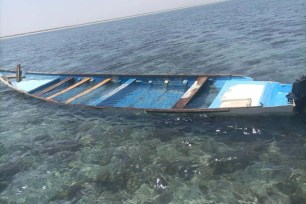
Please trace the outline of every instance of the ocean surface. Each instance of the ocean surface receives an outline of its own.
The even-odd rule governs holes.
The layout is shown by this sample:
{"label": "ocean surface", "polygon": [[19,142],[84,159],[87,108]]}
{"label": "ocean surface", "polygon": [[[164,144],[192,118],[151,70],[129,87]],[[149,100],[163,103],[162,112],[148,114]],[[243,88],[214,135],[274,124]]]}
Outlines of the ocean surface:
{"label": "ocean surface", "polygon": [[[236,117],[213,116],[202,114],[150,114],[141,112],[101,110],[97,111],[51,104],[27,97],[0,85],[0,203],[186,203],[306,203],[306,117],[302,115],[253,117],[246,116]],[[225,2],[181,10],[58,31],[0,40],[0,67],[13,69],[17,63],[22,65],[24,71],[44,71],[48,72],[165,74],[227,73],[246,75],[259,80],[272,80],[290,83],[306,71],[306,0],[233,0]]]}

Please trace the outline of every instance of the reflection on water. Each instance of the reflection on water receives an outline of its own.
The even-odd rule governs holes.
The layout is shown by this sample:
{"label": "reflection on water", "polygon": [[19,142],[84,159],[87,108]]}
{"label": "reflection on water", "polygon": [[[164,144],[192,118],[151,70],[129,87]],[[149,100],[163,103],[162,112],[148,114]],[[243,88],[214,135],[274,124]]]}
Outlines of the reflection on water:
{"label": "reflection on water", "polygon": [[149,114],[141,112],[99,111],[52,105],[20,95],[1,86],[0,103],[10,104],[10,108],[1,110],[0,135],[1,139],[0,150],[0,189],[1,193],[0,201],[4,203],[11,201],[33,203],[58,203],[64,201],[86,203],[114,203],[119,202],[140,203],[180,203],[192,200],[199,203],[216,202],[260,202],[301,203],[305,201],[306,164],[305,159],[306,120],[305,116],[261,117],[232,117],[210,116],[198,114],[191,115],[171,114]]}

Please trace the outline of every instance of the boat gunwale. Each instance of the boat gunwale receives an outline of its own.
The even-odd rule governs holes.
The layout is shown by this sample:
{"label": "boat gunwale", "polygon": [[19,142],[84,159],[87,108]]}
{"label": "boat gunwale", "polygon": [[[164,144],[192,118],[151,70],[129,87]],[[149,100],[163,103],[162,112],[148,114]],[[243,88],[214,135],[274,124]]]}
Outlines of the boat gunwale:
{"label": "boat gunwale", "polygon": [[[49,100],[21,90],[12,85],[4,76],[0,76],[0,80],[7,86],[18,92],[26,95],[43,101],[50,102],[55,104],[66,105],[73,107],[82,107],[92,109],[111,109],[126,110],[141,111],[154,113],[224,113],[228,112],[229,113],[233,110],[247,110],[259,108],[265,109],[270,107],[255,106],[249,107],[243,107],[221,108],[205,108],[183,109],[158,109],[146,108],[124,107],[99,106],[93,106],[82,104],[67,104],[52,100]],[[175,76],[184,77],[182,76],[191,77],[205,76],[210,77],[236,77],[241,75],[135,75],[113,74],[96,74],[95,76],[122,76],[126,77],[133,76],[145,77],[157,76],[164,77],[170,76],[177,77]],[[82,74],[84,75],[76,74],[59,74],[61,73],[55,74],[56,73],[51,74],[38,72],[27,72],[27,74],[39,74],[46,75],[79,76],[94,76],[93,74]],[[0,68],[0,73],[1,71],[12,72],[16,71],[7,71]],[[294,104],[292,104],[292,108],[294,108]],[[241,76],[244,77],[246,76]]]}
{"label": "boat gunwale", "polygon": [[201,112],[229,112],[230,110],[229,108],[223,109],[207,109],[209,108],[202,109],[196,108],[198,109],[161,109],[143,108],[123,107],[118,107],[98,106],[93,106],[81,104],[65,104],[57,101],[51,100],[50,100],[37,96],[34,95],[16,88],[15,86],[11,85],[9,81],[5,80],[6,79],[2,76],[0,76],[0,81],[2,81],[4,85],[8,86],[9,87],[18,92],[37,99],[48,102],[52,103],[65,105],[72,106],[88,108],[93,109],[119,109],[136,110],[148,112],[171,112],[176,113]]}
{"label": "boat gunwale", "polygon": [[[27,74],[41,75],[60,76],[73,76],[78,77],[76,76],[82,77],[86,77],[90,76],[95,77],[105,76],[107,77],[111,76],[130,77],[134,76],[135,77],[246,77],[242,75],[228,74],[181,74],[133,74],[109,73],[93,73],[89,74],[79,73],[74,73],[74,74],[66,72],[58,73],[60,72],[48,72],[50,73],[45,72],[27,71],[23,71]],[[16,73],[16,71],[5,69],[0,68],[0,72],[7,72]]]}

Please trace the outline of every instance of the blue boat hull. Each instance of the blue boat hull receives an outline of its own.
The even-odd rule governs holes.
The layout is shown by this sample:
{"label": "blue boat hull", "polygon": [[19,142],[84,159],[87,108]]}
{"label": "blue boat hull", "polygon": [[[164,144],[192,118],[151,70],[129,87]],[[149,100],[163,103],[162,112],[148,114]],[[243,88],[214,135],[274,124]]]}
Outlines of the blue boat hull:
{"label": "blue boat hull", "polygon": [[18,91],[36,98],[51,102],[102,109],[107,108],[114,108],[140,110],[151,112],[180,113],[184,112],[223,113],[248,114],[265,113],[284,113],[293,112],[294,106],[294,102],[288,102],[286,95],[292,90],[292,84],[281,84],[277,82],[263,81],[255,81],[250,77],[226,75],[138,75],[84,74],[80,75],[70,74],[25,73],[19,81],[16,77],[16,73],[12,71],[0,70],[0,80],[6,85]]}

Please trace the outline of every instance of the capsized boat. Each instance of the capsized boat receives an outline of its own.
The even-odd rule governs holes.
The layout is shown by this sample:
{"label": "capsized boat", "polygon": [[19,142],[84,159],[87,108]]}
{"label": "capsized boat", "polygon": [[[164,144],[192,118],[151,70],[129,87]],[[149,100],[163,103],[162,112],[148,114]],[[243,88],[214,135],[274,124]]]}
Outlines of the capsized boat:
{"label": "capsized boat", "polygon": [[51,102],[82,106],[99,109],[108,108],[120,108],[141,110],[149,112],[186,113],[192,112],[209,113],[223,113],[246,114],[271,113],[283,113],[300,112],[306,109],[306,76],[293,84],[282,84],[277,82],[267,81],[254,81],[252,78],[238,75],[131,75],[109,74],[63,74],[28,72],[23,74],[18,64],[16,71],[0,70],[0,80],[6,85],[17,91],[36,98]]}

